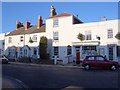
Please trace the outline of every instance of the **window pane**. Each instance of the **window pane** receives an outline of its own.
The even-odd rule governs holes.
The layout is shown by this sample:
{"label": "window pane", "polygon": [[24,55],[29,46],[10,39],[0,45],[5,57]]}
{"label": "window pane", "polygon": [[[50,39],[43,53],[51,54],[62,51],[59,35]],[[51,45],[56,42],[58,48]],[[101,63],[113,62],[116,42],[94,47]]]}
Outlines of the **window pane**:
{"label": "window pane", "polygon": [[113,38],[113,30],[111,29],[109,29],[107,33],[108,33],[108,38]]}
{"label": "window pane", "polygon": [[58,40],[58,32],[53,32],[53,38],[54,40]]}
{"label": "window pane", "polygon": [[59,51],[58,53],[58,47],[54,47],[54,55],[58,55]]}
{"label": "window pane", "polygon": [[71,51],[71,46],[67,46],[67,55],[70,55],[72,50]]}
{"label": "window pane", "polygon": [[37,35],[34,35],[32,38],[32,40],[36,42],[37,40]]}
{"label": "window pane", "polygon": [[88,60],[94,60],[94,57],[89,57]]}
{"label": "window pane", "polygon": [[55,19],[53,22],[53,26],[56,26],[54,27],[58,26],[59,22],[58,19]]}
{"label": "window pane", "polygon": [[86,41],[87,40],[91,40],[91,32],[85,32]]}
{"label": "window pane", "polygon": [[100,60],[103,61],[105,59],[102,57],[96,57],[96,60]]}

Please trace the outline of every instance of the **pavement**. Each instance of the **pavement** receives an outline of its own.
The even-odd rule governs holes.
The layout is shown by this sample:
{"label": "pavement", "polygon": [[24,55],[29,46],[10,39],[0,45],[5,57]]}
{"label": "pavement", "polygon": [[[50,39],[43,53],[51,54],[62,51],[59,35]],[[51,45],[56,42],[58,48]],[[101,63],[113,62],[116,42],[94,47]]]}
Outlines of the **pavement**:
{"label": "pavement", "polygon": [[8,62],[11,64],[19,64],[20,65],[21,64],[26,66],[26,65],[30,66],[28,65],[32,66],[43,67],[58,67],[63,68],[61,67],[66,68],[79,68],[77,69],[83,68],[79,63],[78,65],[74,63],[64,64],[55,64],[51,65],[47,64],[37,64],[31,63],[27,63],[13,62]]}

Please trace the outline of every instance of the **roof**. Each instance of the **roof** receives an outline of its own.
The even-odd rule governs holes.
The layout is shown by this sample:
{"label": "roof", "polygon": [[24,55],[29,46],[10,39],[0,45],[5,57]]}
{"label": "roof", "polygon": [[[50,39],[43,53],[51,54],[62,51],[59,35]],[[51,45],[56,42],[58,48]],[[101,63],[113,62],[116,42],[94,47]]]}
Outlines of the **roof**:
{"label": "roof", "polygon": [[73,16],[73,24],[75,24],[84,23],[78,19],[78,18],[73,15],[66,12],[62,12],[64,13],[61,13],[57,15],[55,15],[51,17],[47,18],[48,19],[59,17],[69,16]]}
{"label": "roof", "polygon": [[36,33],[45,32],[45,24],[44,24],[38,29],[37,30],[37,25],[29,27],[26,31],[25,28],[26,27],[21,27],[17,29],[19,30],[15,30],[6,35],[7,36],[20,35],[25,34],[29,34]]}
{"label": "roof", "polygon": [[64,13],[61,13],[57,15],[55,15],[51,17],[47,18],[48,19],[58,17],[68,16],[72,16],[73,15],[66,12],[62,12]]}

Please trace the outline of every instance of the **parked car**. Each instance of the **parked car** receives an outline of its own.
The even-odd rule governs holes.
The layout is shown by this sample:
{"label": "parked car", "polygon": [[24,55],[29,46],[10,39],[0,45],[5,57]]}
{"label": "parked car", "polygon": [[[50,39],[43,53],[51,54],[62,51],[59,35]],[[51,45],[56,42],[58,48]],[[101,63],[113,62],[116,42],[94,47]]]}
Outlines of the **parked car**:
{"label": "parked car", "polygon": [[92,67],[95,68],[100,68],[107,69],[116,70],[117,69],[119,65],[118,62],[109,60],[106,59],[106,57],[99,55],[95,56],[86,56],[84,60],[82,61],[82,65],[84,68],[84,69],[88,70],[92,68]]}
{"label": "parked car", "polygon": [[8,64],[8,59],[5,57],[1,57],[0,60],[2,63],[3,64]]}

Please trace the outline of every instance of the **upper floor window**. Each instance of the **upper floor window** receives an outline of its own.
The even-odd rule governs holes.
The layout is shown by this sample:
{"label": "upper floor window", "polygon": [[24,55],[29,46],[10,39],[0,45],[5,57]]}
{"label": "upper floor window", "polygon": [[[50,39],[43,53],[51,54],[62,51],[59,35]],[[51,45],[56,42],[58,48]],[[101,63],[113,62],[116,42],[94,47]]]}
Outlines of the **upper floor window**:
{"label": "upper floor window", "polygon": [[85,32],[85,39],[87,40],[91,40],[92,38],[91,32],[90,31],[86,31],[88,32]]}
{"label": "upper floor window", "polygon": [[12,37],[10,37],[9,36],[8,43],[11,43],[12,41]]}
{"label": "upper floor window", "polygon": [[55,27],[59,26],[59,20],[58,19],[54,19],[53,22],[53,27]]}
{"label": "upper floor window", "polygon": [[35,42],[37,42],[37,35],[33,35],[32,40]]}
{"label": "upper floor window", "polygon": [[53,32],[53,39],[55,40],[59,40],[58,33],[59,32]]}
{"label": "upper floor window", "polygon": [[20,37],[20,42],[23,42],[23,36]]}
{"label": "upper floor window", "polygon": [[113,30],[112,29],[108,29],[107,34],[108,39],[109,38],[113,38]]}

